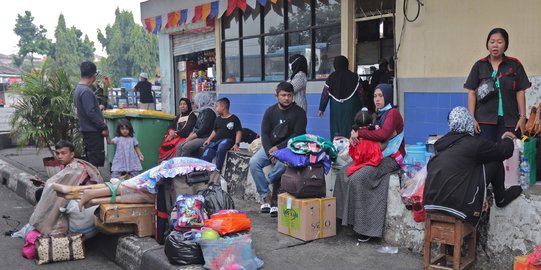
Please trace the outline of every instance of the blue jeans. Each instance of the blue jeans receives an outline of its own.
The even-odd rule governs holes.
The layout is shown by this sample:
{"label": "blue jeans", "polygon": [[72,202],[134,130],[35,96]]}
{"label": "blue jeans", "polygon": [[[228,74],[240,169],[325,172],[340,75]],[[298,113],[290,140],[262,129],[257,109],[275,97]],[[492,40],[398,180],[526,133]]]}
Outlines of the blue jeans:
{"label": "blue jeans", "polygon": [[221,171],[227,152],[231,149],[234,144],[234,141],[230,139],[222,139],[222,140],[211,142],[205,147],[203,154],[201,158],[206,161],[211,162],[216,156],[216,164],[218,171],[222,172]]}
{"label": "blue jeans", "polygon": [[280,180],[282,175],[286,171],[286,166],[281,162],[277,161],[273,168],[266,177],[264,173],[263,168],[271,164],[270,159],[265,152],[263,147],[252,156],[249,163],[250,171],[255,183],[257,191],[261,199],[264,198],[270,194],[269,183],[275,183]]}

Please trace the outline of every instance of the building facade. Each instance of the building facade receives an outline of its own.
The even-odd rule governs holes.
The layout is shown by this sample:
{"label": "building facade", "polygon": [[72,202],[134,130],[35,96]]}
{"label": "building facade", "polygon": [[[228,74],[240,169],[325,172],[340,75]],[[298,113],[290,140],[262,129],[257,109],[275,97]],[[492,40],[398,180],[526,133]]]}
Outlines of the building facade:
{"label": "building facade", "polygon": [[446,117],[450,108],[459,105],[467,106],[467,96],[463,85],[473,64],[488,53],[485,47],[486,36],[493,27],[503,27],[510,33],[509,55],[520,59],[533,83],[532,89],[527,91],[527,110],[538,101],[541,70],[541,41],[539,29],[541,20],[536,14],[541,8],[541,1],[443,0],[436,1],[396,0],[253,0],[186,1],[150,0],[141,3],[141,18],[148,30],[157,34],[159,38],[163,107],[166,112],[176,113],[176,100],[183,96],[191,97],[197,91],[207,91],[220,97],[228,97],[232,104],[231,111],[238,115],[244,126],[259,132],[264,109],[277,101],[274,96],[276,84],[290,77],[287,60],[290,55],[303,54],[309,62],[307,93],[308,132],[329,138],[328,108],[324,118],[317,118],[320,97],[326,77],[333,71],[332,62],[336,55],[346,55],[350,61],[350,69],[357,72],[366,81],[370,80],[371,69],[386,59],[394,75],[391,81],[395,87],[395,104],[399,106],[405,120],[406,143],[424,141],[429,134],[444,134],[447,130]]}

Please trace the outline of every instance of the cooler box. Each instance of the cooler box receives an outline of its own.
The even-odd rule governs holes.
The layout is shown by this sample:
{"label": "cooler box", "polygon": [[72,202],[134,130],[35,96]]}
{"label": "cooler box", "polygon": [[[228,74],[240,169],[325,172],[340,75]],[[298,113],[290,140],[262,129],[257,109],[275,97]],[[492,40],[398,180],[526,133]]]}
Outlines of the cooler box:
{"label": "cooler box", "polygon": [[[158,151],[163,141],[165,134],[175,117],[174,115],[164,113],[159,111],[135,109],[115,109],[104,111],[104,117],[109,130],[110,136],[112,138],[116,136],[116,129],[120,119],[127,118],[131,123],[135,133],[135,137],[139,143],[139,147],[144,156],[144,161],[141,162],[144,171],[149,169],[158,165]],[[107,145],[107,159],[111,164],[113,160],[115,151],[115,145]]]}
{"label": "cooler box", "polygon": [[[136,226],[135,233],[140,237],[150,236],[154,235],[154,221],[153,216],[155,209],[153,204],[101,204],[99,208],[99,216],[96,222],[97,228],[109,233],[120,232],[124,232],[127,226],[121,226],[119,225],[132,224]],[[103,224],[117,224],[117,226],[108,226]]]}
{"label": "cooler box", "polygon": [[298,199],[287,193],[283,193],[278,196],[278,206],[279,210],[278,217],[278,231],[282,233],[286,234],[305,241],[309,241],[321,238],[330,237],[336,235],[336,198],[332,197],[324,198],[320,198]]}

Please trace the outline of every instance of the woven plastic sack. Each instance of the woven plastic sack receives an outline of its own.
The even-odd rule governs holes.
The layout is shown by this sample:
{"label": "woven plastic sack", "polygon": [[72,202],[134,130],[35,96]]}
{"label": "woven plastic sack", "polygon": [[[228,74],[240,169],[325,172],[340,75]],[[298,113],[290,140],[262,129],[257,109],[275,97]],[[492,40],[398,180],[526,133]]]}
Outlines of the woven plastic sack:
{"label": "woven plastic sack", "polygon": [[250,234],[246,234],[237,237],[227,238],[222,238],[215,240],[201,240],[199,243],[202,249],[205,262],[204,266],[206,269],[217,270],[242,269],[249,270],[255,270],[261,268],[263,265],[263,261],[256,256],[252,246],[252,240]]}

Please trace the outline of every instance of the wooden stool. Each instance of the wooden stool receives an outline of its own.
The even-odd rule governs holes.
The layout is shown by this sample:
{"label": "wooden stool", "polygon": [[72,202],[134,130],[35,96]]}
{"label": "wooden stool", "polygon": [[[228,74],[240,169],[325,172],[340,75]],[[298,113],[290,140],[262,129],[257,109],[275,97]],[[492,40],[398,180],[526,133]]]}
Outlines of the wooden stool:
{"label": "wooden stool", "polygon": [[[425,223],[424,250],[424,269],[446,269],[461,270],[472,266],[476,258],[476,228],[470,224],[466,223],[459,219],[449,215],[434,213],[427,213],[427,217]],[[431,259],[431,243],[440,243],[439,254],[433,259]],[[462,258],[461,253],[461,247],[465,236],[467,238],[468,248],[468,253],[466,257]],[[450,245],[454,247],[452,256],[446,253],[446,245]],[[448,262],[452,262],[452,268],[447,266]]]}

